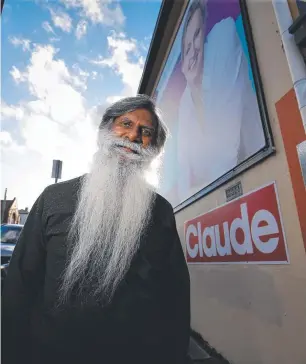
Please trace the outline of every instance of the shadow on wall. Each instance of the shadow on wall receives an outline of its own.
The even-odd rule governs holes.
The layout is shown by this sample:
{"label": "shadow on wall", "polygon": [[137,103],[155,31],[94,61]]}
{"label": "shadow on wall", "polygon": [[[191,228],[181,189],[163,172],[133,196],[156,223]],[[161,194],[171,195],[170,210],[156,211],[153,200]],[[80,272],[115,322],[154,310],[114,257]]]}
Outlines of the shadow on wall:
{"label": "shadow on wall", "polygon": [[197,270],[191,273],[192,278],[196,291],[205,290],[205,298],[212,298],[218,301],[223,305],[240,310],[252,310],[252,314],[265,323],[274,324],[281,328],[282,324],[283,309],[273,277],[268,273],[254,265],[228,269],[220,266],[219,268],[210,268],[201,274]]}
{"label": "shadow on wall", "polygon": [[[195,331],[191,329],[191,337],[189,351],[189,356],[190,360],[189,360],[188,364],[205,363],[210,364],[208,363],[215,364],[232,364],[228,360],[215,349],[211,347],[209,343],[203,339],[201,335]],[[196,352],[195,347],[198,347]]]}

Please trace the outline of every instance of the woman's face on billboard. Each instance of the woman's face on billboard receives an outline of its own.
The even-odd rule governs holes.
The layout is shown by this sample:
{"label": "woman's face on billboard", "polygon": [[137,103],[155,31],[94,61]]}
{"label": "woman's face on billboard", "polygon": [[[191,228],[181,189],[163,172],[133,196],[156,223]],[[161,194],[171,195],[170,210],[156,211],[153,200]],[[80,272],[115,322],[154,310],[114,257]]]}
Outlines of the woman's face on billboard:
{"label": "woman's face on billboard", "polygon": [[184,47],[183,52],[184,52],[183,57],[182,70],[188,83],[196,83],[197,79],[203,71],[203,62],[204,42],[203,19],[202,14],[200,9],[197,9],[192,16],[187,27],[183,43]]}

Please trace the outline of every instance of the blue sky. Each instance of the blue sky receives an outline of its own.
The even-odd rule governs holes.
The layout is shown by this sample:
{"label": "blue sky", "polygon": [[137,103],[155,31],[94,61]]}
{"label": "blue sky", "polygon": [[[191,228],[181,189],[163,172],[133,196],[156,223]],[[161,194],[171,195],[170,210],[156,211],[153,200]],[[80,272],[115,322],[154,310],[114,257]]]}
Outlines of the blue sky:
{"label": "blue sky", "polygon": [[19,208],[30,207],[45,187],[52,182],[50,176],[53,159],[63,159],[63,180],[68,179],[87,172],[96,146],[96,129],[99,118],[109,103],[122,97],[136,94],[148,49],[162,0],[146,0],[116,2],[111,0],[58,0],[54,1],[38,0],[28,1],[6,0],[2,15],[2,45],[1,146],[2,150],[1,163],[2,174],[1,193],[8,187],[8,198],[17,197]]}

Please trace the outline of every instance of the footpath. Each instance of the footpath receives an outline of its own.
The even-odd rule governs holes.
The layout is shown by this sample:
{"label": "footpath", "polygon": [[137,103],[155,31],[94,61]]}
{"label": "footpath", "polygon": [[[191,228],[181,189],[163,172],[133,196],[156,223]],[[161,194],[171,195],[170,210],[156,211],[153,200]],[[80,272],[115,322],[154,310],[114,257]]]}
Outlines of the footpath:
{"label": "footpath", "polygon": [[200,337],[196,339],[192,336],[190,339],[189,348],[189,363],[187,364],[230,364],[230,362],[225,359],[222,355],[218,353],[206,342],[201,338]]}

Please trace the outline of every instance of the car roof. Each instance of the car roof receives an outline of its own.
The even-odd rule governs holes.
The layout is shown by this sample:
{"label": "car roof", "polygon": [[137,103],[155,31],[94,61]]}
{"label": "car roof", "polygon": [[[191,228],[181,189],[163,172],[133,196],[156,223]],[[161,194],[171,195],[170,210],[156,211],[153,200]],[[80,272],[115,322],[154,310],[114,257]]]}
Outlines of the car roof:
{"label": "car roof", "polygon": [[23,228],[24,225],[18,224],[1,224],[1,226],[5,226],[11,228],[15,229],[13,228],[19,229]]}

